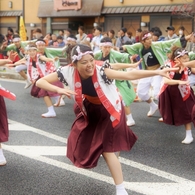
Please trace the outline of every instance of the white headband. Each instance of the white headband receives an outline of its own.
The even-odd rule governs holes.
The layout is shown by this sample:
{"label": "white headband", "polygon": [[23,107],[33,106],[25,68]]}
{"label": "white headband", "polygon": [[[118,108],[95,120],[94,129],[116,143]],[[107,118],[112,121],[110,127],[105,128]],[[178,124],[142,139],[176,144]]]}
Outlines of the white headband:
{"label": "white headband", "polygon": [[37,41],[36,44],[37,45],[45,45],[45,42],[41,41]]}
{"label": "white headband", "polygon": [[84,55],[89,54],[93,54],[93,52],[91,51],[87,51],[83,53],[80,51],[80,47],[78,45],[76,49],[76,50],[78,53],[78,55],[76,55],[72,56],[72,63],[76,61],[76,60],[79,61]]}
{"label": "white headband", "polygon": [[108,46],[112,47],[114,45],[110,42],[102,42],[104,43],[100,43],[99,46]]}
{"label": "white headband", "polygon": [[35,47],[30,47],[29,45],[24,48],[28,51],[29,50],[37,50],[37,48]]}
{"label": "white headband", "polygon": [[184,55],[189,53],[188,52],[187,50],[183,50],[183,51],[180,52],[180,51],[177,52],[177,56],[174,58],[178,58],[184,56]]}
{"label": "white headband", "polygon": [[146,39],[152,36],[150,35],[152,34],[148,33],[146,34],[142,37],[142,40]]}
{"label": "white headband", "polygon": [[13,42],[17,42],[21,40],[19,37],[17,37],[13,39]]}
{"label": "white headband", "polygon": [[76,39],[69,37],[68,36],[67,41],[75,41],[76,43]]}

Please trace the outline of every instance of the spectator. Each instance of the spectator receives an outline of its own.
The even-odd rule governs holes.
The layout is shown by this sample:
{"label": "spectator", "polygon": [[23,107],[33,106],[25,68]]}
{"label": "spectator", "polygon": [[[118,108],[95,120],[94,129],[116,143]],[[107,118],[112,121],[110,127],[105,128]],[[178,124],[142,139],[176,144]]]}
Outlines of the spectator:
{"label": "spectator", "polygon": [[59,30],[58,33],[58,35],[64,38],[64,31],[63,30]]}
{"label": "spectator", "polygon": [[[194,33],[191,39],[187,44],[186,49],[188,52],[192,52],[195,53],[195,33]],[[192,60],[192,59],[191,58],[191,60]],[[193,60],[194,60],[194,59],[193,58]]]}
{"label": "spectator", "polygon": [[14,32],[12,28],[10,27],[8,27],[6,36],[8,43],[8,45],[12,43]]}
{"label": "spectator", "polygon": [[128,36],[132,44],[136,43],[135,42],[135,38],[132,36],[132,32],[131,31],[127,31],[126,34],[127,38]]}
{"label": "spectator", "polygon": [[112,43],[114,47],[116,44],[115,31],[111,29],[108,33],[109,38],[112,40]]}
{"label": "spectator", "polygon": [[69,28],[68,28],[64,30],[64,40],[66,44],[67,37],[68,37],[72,34],[72,30]]}
{"label": "spectator", "polygon": [[142,28],[141,30],[140,28],[136,30],[136,35],[135,39],[136,43],[139,42],[140,42],[140,36],[142,32]]}
{"label": "spectator", "polygon": [[70,34],[67,38],[66,45],[76,45],[77,38],[75,36],[71,34],[71,36]]}
{"label": "spectator", "polygon": [[92,40],[92,44],[93,52],[95,52],[99,50],[100,50],[100,45],[99,47],[100,43],[100,42],[103,37],[102,33],[101,35],[102,31],[102,28],[100,27],[96,27],[94,34],[95,35]]}
{"label": "spectator", "polygon": [[40,28],[38,28],[34,30],[33,33],[33,39],[39,39],[42,35],[43,37],[42,32]]}
{"label": "spectator", "polygon": [[160,34],[159,31],[154,31],[152,35],[152,41],[157,42],[155,41],[159,41]]}
{"label": "spectator", "polygon": [[88,34],[86,40],[90,42],[91,42],[93,38],[93,34]]}
{"label": "spectator", "polygon": [[19,35],[19,30],[15,30],[14,36],[15,35]]}
{"label": "spectator", "polygon": [[185,29],[182,25],[179,30],[179,35],[178,36],[183,39],[181,39],[182,41],[181,40],[182,48],[185,48],[187,44],[187,42],[185,38],[185,32],[184,34]]}
{"label": "spectator", "polygon": [[50,41],[52,41],[51,36],[53,35],[51,33],[47,33],[45,37],[42,39],[46,42],[46,46],[48,46]]}
{"label": "spectator", "polygon": [[65,46],[65,42],[63,41],[63,37],[59,35],[60,36],[57,36],[58,47],[64,47]]}
{"label": "spectator", "polygon": [[180,38],[185,36],[185,32],[184,34],[185,29],[182,25],[179,29],[179,35],[178,35]]}
{"label": "spectator", "polygon": [[58,47],[57,36],[54,34],[52,34],[51,39],[50,43],[49,41],[49,46]]}
{"label": "spectator", "polygon": [[165,40],[169,40],[174,39],[179,37],[175,34],[175,28],[172,26],[168,26],[166,31],[167,33],[167,37],[165,37]]}
{"label": "spectator", "polygon": [[[155,34],[155,36],[158,36],[158,41],[164,41],[165,38],[162,34],[162,32],[159,27],[154,27],[152,28],[151,28],[150,32],[152,35]],[[157,32],[157,33],[156,34],[156,32]]]}
{"label": "spectator", "polygon": [[121,28],[119,35],[121,36],[118,38],[117,37],[116,46],[117,47],[119,48],[123,46],[125,42],[130,41],[132,41],[128,38],[130,37],[128,37],[124,34],[128,31],[127,30],[125,27]]}
{"label": "spectator", "polygon": [[103,37],[108,37],[108,32],[104,32],[102,33]]}
{"label": "spectator", "polygon": [[87,38],[87,34],[84,33],[84,27],[83,26],[79,26],[78,30],[78,34],[76,35],[77,41],[78,45],[79,44]]}

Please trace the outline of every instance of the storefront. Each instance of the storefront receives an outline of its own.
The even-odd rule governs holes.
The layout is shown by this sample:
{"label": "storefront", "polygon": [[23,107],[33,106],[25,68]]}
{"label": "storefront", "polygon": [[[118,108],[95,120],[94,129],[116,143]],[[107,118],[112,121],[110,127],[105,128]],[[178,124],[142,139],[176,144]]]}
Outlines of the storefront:
{"label": "storefront", "polygon": [[[132,6],[104,7],[101,13],[104,18],[104,28],[106,32],[112,29],[116,32],[122,27],[125,27],[135,35],[136,29],[140,28],[143,30],[147,30],[153,27],[158,26],[161,30],[164,35],[166,35],[166,28],[171,25],[175,27],[177,33],[180,27],[180,26],[184,26],[186,30],[186,34],[191,33],[193,28],[193,17],[187,17],[187,13],[190,13],[191,9],[192,9],[190,4],[186,5],[182,4],[170,4],[166,5],[152,5]],[[181,10],[185,14],[181,14]]]}
{"label": "storefront", "polygon": [[43,32],[54,32],[58,30],[63,29],[69,28],[73,30],[76,34],[78,27],[80,25],[84,26],[86,33],[90,33],[94,27],[94,22],[99,22],[102,8],[103,4],[103,0],[94,0],[96,1],[88,0],[41,0],[39,5],[38,12],[38,17],[43,19],[42,20]]}

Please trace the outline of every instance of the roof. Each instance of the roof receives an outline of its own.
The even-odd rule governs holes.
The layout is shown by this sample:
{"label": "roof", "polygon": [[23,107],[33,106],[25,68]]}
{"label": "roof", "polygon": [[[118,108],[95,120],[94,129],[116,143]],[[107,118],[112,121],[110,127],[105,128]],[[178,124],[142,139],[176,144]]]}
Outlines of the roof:
{"label": "roof", "polygon": [[5,17],[17,16],[21,16],[22,15],[22,11],[0,11],[0,17],[7,16]]}
{"label": "roof", "polygon": [[54,6],[53,4],[54,2],[50,0],[46,0],[44,1],[40,1],[39,7],[38,10],[38,17],[76,17],[80,16],[84,17],[91,16],[100,16],[103,4],[103,0],[82,0],[82,5],[80,10],[66,10],[58,11],[54,10]]}
{"label": "roof", "polygon": [[117,14],[139,13],[152,13],[172,12],[191,12],[192,10],[192,4],[167,4],[165,5],[154,5],[136,6],[132,6],[108,7],[104,7],[102,10],[101,14]]}

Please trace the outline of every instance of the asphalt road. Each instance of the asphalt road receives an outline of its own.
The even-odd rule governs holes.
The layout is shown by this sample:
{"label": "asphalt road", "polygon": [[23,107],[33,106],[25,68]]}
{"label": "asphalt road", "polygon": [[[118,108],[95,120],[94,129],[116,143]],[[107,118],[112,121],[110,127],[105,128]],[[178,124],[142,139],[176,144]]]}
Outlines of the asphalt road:
{"label": "asphalt road", "polygon": [[[63,107],[56,108],[57,117],[48,119],[41,118],[41,114],[47,111],[42,99],[32,98],[29,93],[31,89],[23,90],[24,82],[13,80],[6,80],[0,79],[1,85],[15,93],[17,97],[17,101],[6,100],[10,131],[10,137],[9,141],[3,144],[4,152],[7,161],[7,165],[0,168],[0,195],[115,195],[115,187],[107,167],[102,157],[100,159],[97,167],[93,169],[81,169],[74,167],[70,161],[65,157],[67,140],[74,117],[72,100],[66,99],[66,105]],[[188,145],[180,144],[185,136],[185,131],[183,126],[177,127],[171,126],[158,122],[160,115],[157,111],[154,116],[149,118],[146,115],[148,111],[148,105],[143,102],[132,103],[131,108],[136,125],[131,128],[138,137],[138,141],[130,152],[121,152],[120,159],[124,175],[125,185],[129,195],[195,195],[195,151],[195,143]],[[194,126],[193,133],[195,137]]]}

